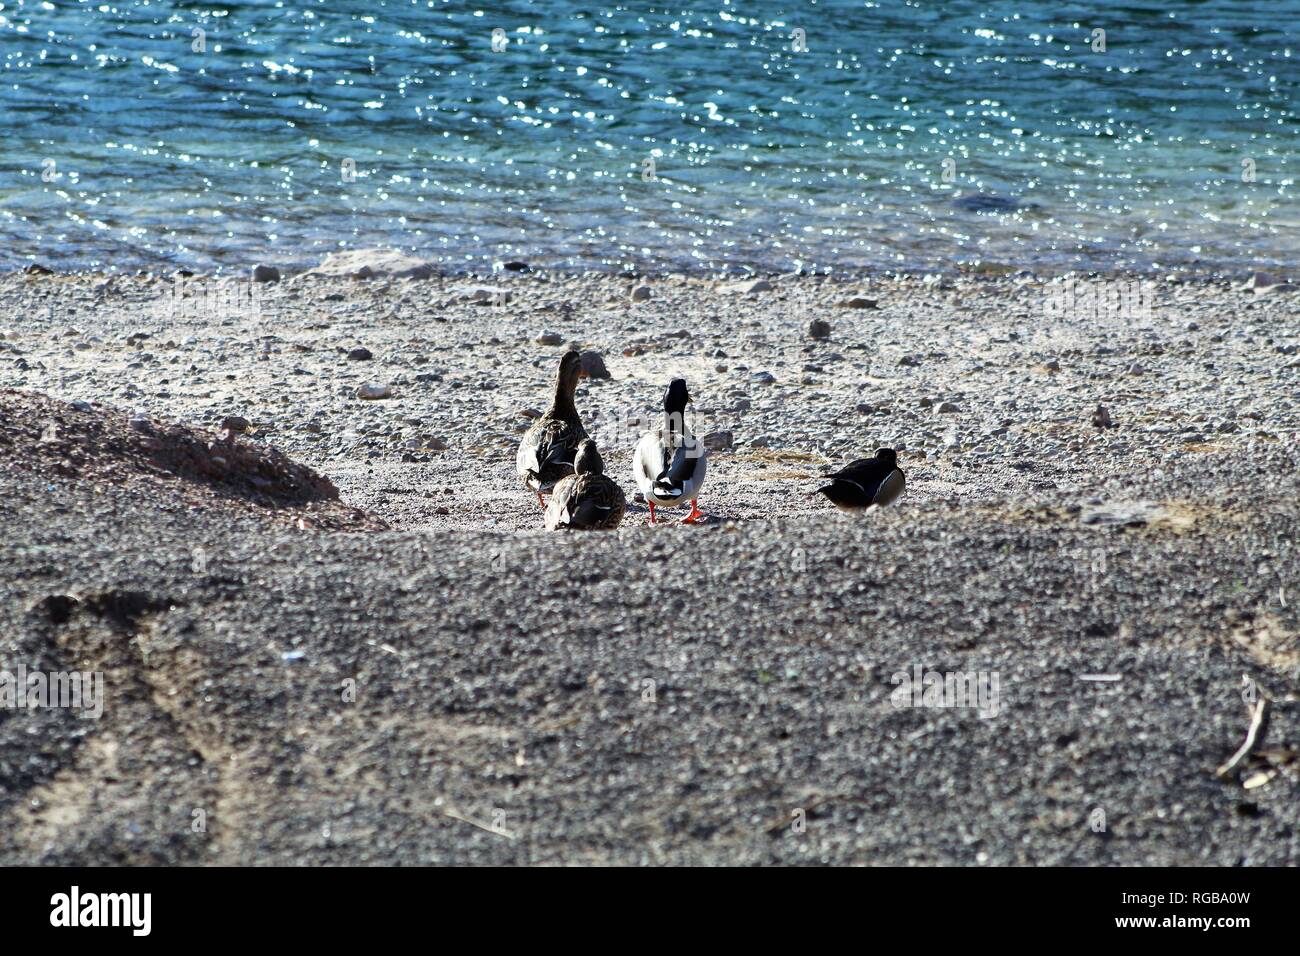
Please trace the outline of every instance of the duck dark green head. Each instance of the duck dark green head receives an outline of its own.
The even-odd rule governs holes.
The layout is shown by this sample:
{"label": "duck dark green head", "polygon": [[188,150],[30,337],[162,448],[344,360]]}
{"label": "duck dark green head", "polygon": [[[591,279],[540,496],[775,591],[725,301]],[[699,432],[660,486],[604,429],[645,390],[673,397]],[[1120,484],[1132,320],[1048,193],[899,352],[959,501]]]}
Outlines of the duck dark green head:
{"label": "duck dark green head", "polygon": [[595,444],[591,439],[584,439],[579,443],[574,463],[575,474],[589,473],[598,475],[604,472],[604,463]]}
{"label": "duck dark green head", "polygon": [[665,393],[663,405],[665,413],[683,413],[687,404],[691,401],[685,380],[680,377],[671,381]]}
{"label": "duck dark green head", "polygon": [[681,378],[676,378],[671,381],[664,393],[663,406],[667,427],[673,432],[685,432],[685,408],[691,400],[685,380]]}

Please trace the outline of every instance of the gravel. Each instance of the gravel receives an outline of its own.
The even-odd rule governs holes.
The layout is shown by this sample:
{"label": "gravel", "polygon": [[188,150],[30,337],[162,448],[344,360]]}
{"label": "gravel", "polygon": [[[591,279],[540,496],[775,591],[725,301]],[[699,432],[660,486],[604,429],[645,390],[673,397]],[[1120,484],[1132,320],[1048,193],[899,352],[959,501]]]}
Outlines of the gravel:
{"label": "gravel", "polygon": [[[0,712],[0,861],[55,863],[495,863],[1293,864],[1300,862],[1297,594],[1297,379],[1295,298],[1285,291],[1260,298],[1236,281],[1154,283],[1151,317],[1074,320],[1042,307],[1053,286],[1031,277],[786,278],[751,300],[700,277],[656,276],[654,297],[632,306],[626,278],[505,272],[490,279],[516,293],[475,304],[451,280],[397,262],[389,278],[350,258],[332,276],[293,276],[255,288],[253,310],[213,304],[216,283],[143,277],[0,276],[0,387],[14,388],[0,423],[0,514],[8,531],[0,578],[0,660],[104,671],[108,700],[99,722],[56,710]],[[605,356],[611,379],[584,379],[577,402],[614,478],[630,489],[630,448],[674,375],[689,380],[696,433],[722,432],[700,503],[710,522],[651,526],[635,503],[618,533],[552,535],[512,470],[522,410],[544,407],[561,348],[533,342],[545,330]],[[237,414],[252,425],[244,436],[199,438],[281,450],[337,485],[342,502],[261,501],[236,480],[223,496],[192,471],[155,475],[122,449]],[[893,508],[843,516],[812,496],[820,473],[884,445],[898,446],[909,489]],[[899,705],[896,680],[914,670],[997,676],[997,712]],[[113,425],[96,467],[53,468],[42,422],[76,453],[77,417]],[[1212,773],[1241,743],[1256,694],[1270,699],[1265,741],[1228,779]],[[320,509],[365,509],[334,525],[296,520]],[[808,339],[809,322],[836,314],[834,343]],[[393,390],[382,403],[356,396],[379,373]],[[843,313],[836,304],[868,293],[878,307]],[[361,335],[377,358],[343,361]]]}

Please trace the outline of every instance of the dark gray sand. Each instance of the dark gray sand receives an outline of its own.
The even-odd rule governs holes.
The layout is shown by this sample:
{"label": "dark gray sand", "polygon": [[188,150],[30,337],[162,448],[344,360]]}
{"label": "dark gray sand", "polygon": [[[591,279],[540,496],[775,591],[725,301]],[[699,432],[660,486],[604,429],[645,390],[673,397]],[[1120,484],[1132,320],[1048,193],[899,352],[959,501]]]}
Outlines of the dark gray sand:
{"label": "dark gray sand", "polygon": [[[1300,643],[1297,526],[1300,339],[1294,292],[1155,281],[1150,316],[1056,314],[1048,285],[1028,277],[840,282],[784,276],[750,294],[741,283],[520,275],[483,280],[302,277],[255,289],[256,309],[237,314],[196,282],[201,308],[175,308],[171,280],[17,275],[0,279],[0,388],[12,388],[0,426],[1,664],[104,672],[107,701],[99,721],[62,710],[0,710],[0,863],[500,863],[1283,864],[1300,862]],[[630,492],[631,417],[649,412],[674,374],[690,380],[701,431],[731,431],[734,448],[714,454],[701,504],[712,522],[650,528],[639,504],[616,533],[581,536],[541,532],[541,511],[514,479],[513,452],[527,409],[544,409],[557,355],[570,343],[601,352],[612,378],[585,383],[579,397],[613,476]],[[236,476],[153,471],[127,448],[80,439],[76,415],[114,434],[176,435],[172,421],[214,430],[200,440],[276,447],[334,481],[342,499],[302,501]],[[808,496],[818,472],[886,444],[900,446],[910,488],[897,507],[851,518]],[[901,706],[895,677],[918,669],[997,679],[989,708]],[[1220,778],[1261,698],[1268,719],[1250,754]],[[73,466],[54,468],[38,425],[50,418]],[[248,419],[244,438],[215,434],[227,415]],[[356,399],[366,382],[389,387],[390,399]],[[831,323],[829,339],[808,335],[815,319]]]}

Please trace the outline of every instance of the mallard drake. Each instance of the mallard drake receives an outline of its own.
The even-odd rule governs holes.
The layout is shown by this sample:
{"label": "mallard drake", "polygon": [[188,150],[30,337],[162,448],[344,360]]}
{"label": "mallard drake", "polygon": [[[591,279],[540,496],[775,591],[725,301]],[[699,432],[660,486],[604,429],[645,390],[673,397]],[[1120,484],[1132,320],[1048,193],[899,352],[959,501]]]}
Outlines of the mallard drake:
{"label": "mallard drake", "polygon": [[873,459],[858,459],[838,471],[825,476],[831,478],[831,483],[820,488],[815,493],[823,494],[842,511],[857,511],[874,506],[886,505],[897,499],[905,490],[905,477],[903,471],[898,467],[896,450],[890,448],[880,448]]}
{"label": "mallard drake", "polygon": [[540,505],[546,507],[543,493],[551,491],[559,480],[573,473],[575,456],[580,442],[588,437],[576,410],[574,394],[583,369],[578,351],[570,350],[561,359],[552,402],[547,411],[533,423],[523,437],[517,453],[517,471],[525,487],[536,494]]}
{"label": "mallard drake", "polygon": [[625,514],[626,498],[621,488],[604,473],[604,463],[592,439],[583,439],[579,445],[574,462],[575,473],[558,481],[546,511],[545,522],[548,530],[604,530],[617,528]]}
{"label": "mallard drake", "polygon": [[655,523],[655,507],[674,507],[687,500],[691,505],[691,511],[682,521],[693,525],[705,516],[698,509],[697,499],[707,471],[707,452],[702,442],[691,433],[685,422],[684,411],[690,400],[685,380],[678,378],[669,383],[663,400],[664,420],[661,429],[644,433],[636,447],[633,458],[633,473],[636,484],[649,506],[651,524]]}

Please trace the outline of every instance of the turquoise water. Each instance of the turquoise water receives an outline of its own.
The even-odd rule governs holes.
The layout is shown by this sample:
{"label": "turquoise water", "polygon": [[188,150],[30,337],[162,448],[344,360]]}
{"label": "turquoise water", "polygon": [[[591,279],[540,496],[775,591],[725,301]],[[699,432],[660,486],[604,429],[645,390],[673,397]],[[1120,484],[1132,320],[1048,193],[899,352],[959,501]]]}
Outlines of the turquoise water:
{"label": "turquoise water", "polygon": [[1296,263],[1300,0],[1120,4],[912,2],[625,4],[392,2],[88,3],[1,0],[0,10],[0,268],[36,261],[57,268],[239,268],[257,260],[298,266],[339,248],[390,244],[455,268],[483,268],[506,258],[564,267],[719,270],[809,268],[948,268],[979,263],[1046,268],[1235,268]]}

